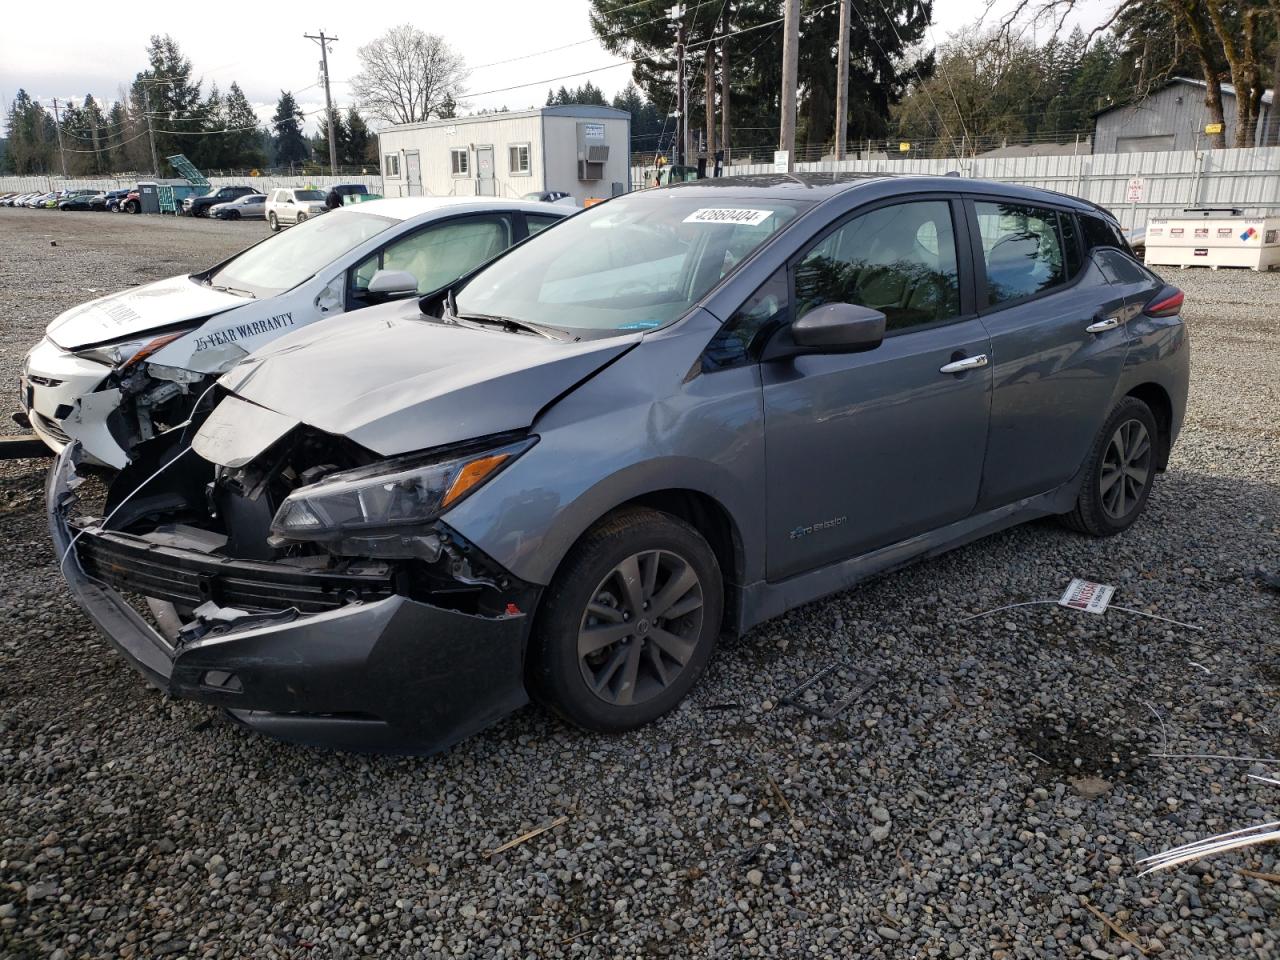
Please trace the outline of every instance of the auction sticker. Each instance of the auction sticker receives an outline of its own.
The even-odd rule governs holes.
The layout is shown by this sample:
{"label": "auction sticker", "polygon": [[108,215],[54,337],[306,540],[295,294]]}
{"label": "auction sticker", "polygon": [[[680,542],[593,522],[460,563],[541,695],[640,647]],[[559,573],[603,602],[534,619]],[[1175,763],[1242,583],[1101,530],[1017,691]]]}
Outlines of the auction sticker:
{"label": "auction sticker", "polygon": [[723,223],[753,226],[761,224],[772,215],[772,211],[740,208],[702,208],[696,210],[684,219],[684,223],[703,223],[714,224]]}
{"label": "auction sticker", "polygon": [[1113,586],[1101,584],[1075,578],[1070,583],[1058,603],[1062,606],[1095,614],[1103,614],[1116,590]]}

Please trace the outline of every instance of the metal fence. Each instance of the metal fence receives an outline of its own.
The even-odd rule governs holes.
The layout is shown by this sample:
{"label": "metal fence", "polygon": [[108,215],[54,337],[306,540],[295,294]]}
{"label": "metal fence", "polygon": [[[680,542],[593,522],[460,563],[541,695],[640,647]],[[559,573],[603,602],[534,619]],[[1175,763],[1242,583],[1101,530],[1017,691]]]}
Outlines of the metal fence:
{"label": "metal fence", "polygon": [[[212,187],[248,185],[262,192],[274,188],[302,188],[313,187],[321,189],[337,184],[363,183],[373,193],[382,193],[382,178],[376,175],[318,176],[238,176],[228,177],[212,176],[208,178]],[[132,188],[141,180],[153,179],[149,177],[95,179],[64,179],[60,177],[36,176],[0,177],[0,192],[23,192],[83,189],[108,190]]]}
{"label": "metal fence", "polygon": [[[1033,186],[1078,196],[1112,210],[1126,229],[1143,226],[1151,217],[1176,216],[1188,207],[1233,207],[1253,216],[1280,215],[1280,147],[1215,150],[1068,156],[898,160],[877,158],[863,160],[823,161],[795,164],[798,172],[825,171],[836,172],[939,175],[957,171],[961,176]],[[1132,177],[1144,177],[1145,184],[1142,202],[1126,203],[1126,186]],[[772,164],[728,166],[727,175],[773,173]],[[652,170],[632,168],[633,190],[652,185]]]}

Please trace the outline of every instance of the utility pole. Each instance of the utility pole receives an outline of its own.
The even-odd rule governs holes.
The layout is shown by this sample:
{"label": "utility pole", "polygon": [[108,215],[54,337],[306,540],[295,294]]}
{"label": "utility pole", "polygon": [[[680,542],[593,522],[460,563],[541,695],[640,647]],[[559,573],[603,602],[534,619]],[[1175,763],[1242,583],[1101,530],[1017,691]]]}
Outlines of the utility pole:
{"label": "utility pole", "polygon": [[101,173],[101,161],[99,143],[99,135],[97,119],[98,109],[96,100],[94,100],[94,107],[89,116],[90,120],[93,149],[93,173]]}
{"label": "utility pole", "polygon": [[326,104],[326,113],[330,162],[330,172],[332,176],[337,176],[337,156],[334,117],[330,89],[330,81],[327,63],[327,43],[339,40],[336,36],[326,37],[322,29],[318,35],[304,35],[304,37],[314,40],[319,44],[322,52],[322,78],[325,92]]}
{"label": "utility pole", "polygon": [[152,175],[159,177],[159,166],[152,119],[152,113],[148,86],[144,83],[143,89],[144,99],[144,111],[149,139],[152,164]]}
{"label": "utility pole", "polygon": [[677,61],[677,98],[678,132],[675,165],[684,165],[689,152],[689,126],[687,120],[687,97],[685,63],[685,49],[686,37],[682,4],[672,8],[677,23],[676,57]]}
{"label": "utility pole", "polygon": [[705,147],[706,159],[704,170],[714,167],[716,115],[715,94],[715,49],[714,44],[708,44],[705,49],[704,64],[704,103],[706,143]]}
{"label": "utility pole", "polygon": [[721,147],[723,154],[723,164],[726,169],[730,160],[730,75],[729,52],[729,4],[726,0],[722,24],[721,61]]}
{"label": "utility pole", "polygon": [[795,164],[795,135],[797,104],[799,24],[800,15],[799,0],[784,0],[784,40],[782,70],[782,111],[779,149],[788,152],[787,172],[793,172]]}
{"label": "utility pole", "polygon": [[836,103],[836,122],[834,152],[836,161],[844,160],[846,156],[847,140],[847,125],[849,108],[848,95],[849,74],[850,18],[851,0],[840,0]]}
{"label": "utility pole", "polygon": [[61,129],[58,100],[55,96],[53,99],[53,111],[55,115],[55,127],[61,163],[62,177],[68,179],[68,173]]}

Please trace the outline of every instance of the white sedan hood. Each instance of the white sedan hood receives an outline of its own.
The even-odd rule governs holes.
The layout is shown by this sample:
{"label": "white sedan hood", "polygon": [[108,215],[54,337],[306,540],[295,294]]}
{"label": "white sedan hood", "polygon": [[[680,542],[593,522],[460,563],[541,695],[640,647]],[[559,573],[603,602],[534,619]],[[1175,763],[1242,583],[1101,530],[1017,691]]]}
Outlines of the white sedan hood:
{"label": "white sedan hood", "polygon": [[244,305],[249,301],[241,297],[213,289],[182,275],[126,290],[88,302],[65,312],[48,325],[46,333],[50,340],[64,349],[72,350],[93,344],[122,339],[189,320],[202,318]]}

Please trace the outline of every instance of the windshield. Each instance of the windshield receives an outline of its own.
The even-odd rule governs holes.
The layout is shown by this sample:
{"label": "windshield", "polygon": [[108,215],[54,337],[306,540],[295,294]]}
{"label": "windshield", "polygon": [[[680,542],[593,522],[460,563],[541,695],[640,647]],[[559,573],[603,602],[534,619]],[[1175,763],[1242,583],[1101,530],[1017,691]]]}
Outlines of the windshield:
{"label": "windshield", "polygon": [[398,221],[365,213],[334,211],[328,215],[307,220],[248,249],[207,277],[210,284],[249,292],[260,298],[274,296],[300,284],[344,254],[394,225]]}
{"label": "windshield", "polygon": [[294,195],[297,200],[310,201],[325,200],[325,195],[322,191],[316,190],[295,190]]}
{"label": "windshield", "polygon": [[809,204],[760,199],[688,197],[676,192],[656,191],[623,196],[562,221],[556,229],[520,246],[479,274],[455,294],[458,315],[498,316],[566,330],[605,332],[654,329],[680,318],[704,294]]}

